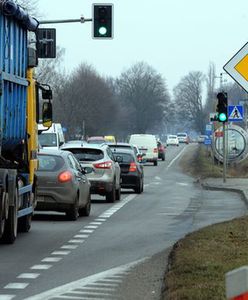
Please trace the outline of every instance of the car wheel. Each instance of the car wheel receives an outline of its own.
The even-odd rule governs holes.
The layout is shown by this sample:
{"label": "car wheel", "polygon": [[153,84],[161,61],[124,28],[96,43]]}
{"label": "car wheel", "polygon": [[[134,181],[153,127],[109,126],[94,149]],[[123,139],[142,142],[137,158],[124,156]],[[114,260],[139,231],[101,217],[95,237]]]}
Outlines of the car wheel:
{"label": "car wheel", "polygon": [[91,195],[89,194],[87,203],[84,207],[79,209],[79,216],[88,216],[90,215],[91,207]]}
{"label": "car wheel", "polygon": [[140,194],[142,193],[143,185],[143,181],[144,180],[140,179],[136,188],[134,189],[135,193]]}
{"label": "car wheel", "polygon": [[115,185],[113,185],[113,187],[111,191],[106,193],[106,202],[111,203],[115,202],[116,198],[116,194]]}
{"label": "car wheel", "polygon": [[121,198],[121,187],[118,187],[120,188],[116,190],[116,200],[120,200]]}
{"label": "car wheel", "polygon": [[74,205],[73,203],[70,208],[66,211],[66,215],[68,219],[72,221],[76,221],[78,217],[79,211],[79,196],[77,195]]}
{"label": "car wheel", "polygon": [[157,166],[158,165],[158,161],[156,159],[154,162],[154,166]]}
{"label": "car wheel", "polygon": [[19,219],[18,220],[18,231],[21,232],[28,232],[30,230],[31,226],[32,214],[31,214],[24,216]]}

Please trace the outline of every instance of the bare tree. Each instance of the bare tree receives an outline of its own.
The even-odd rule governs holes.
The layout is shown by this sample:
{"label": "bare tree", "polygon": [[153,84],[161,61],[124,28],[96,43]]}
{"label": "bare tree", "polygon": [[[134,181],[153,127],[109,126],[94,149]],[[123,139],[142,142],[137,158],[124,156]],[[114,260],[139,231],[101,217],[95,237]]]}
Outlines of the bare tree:
{"label": "bare tree", "polygon": [[207,115],[211,112],[215,112],[216,105],[215,102],[215,93],[216,95],[215,86],[215,80],[216,76],[215,67],[214,63],[210,63],[206,79],[207,87],[207,95],[205,107],[205,111]]}
{"label": "bare tree", "polygon": [[183,77],[178,85],[174,89],[174,96],[176,104],[176,108],[180,116],[179,121],[183,120],[193,122],[195,129],[203,133],[204,127],[204,115],[202,99],[202,84],[204,79],[204,75],[198,71],[194,71],[196,72],[191,72],[187,75]]}
{"label": "bare tree", "polygon": [[167,90],[165,82],[161,75],[156,72],[151,66],[143,62],[138,62],[126,71],[122,73],[119,79],[118,78],[119,93],[122,104],[126,107],[129,115],[129,120],[133,121],[128,123],[130,132],[146,132],[153,129],[159,121],[160,125],[163,121],[168,105],[170,99]]}

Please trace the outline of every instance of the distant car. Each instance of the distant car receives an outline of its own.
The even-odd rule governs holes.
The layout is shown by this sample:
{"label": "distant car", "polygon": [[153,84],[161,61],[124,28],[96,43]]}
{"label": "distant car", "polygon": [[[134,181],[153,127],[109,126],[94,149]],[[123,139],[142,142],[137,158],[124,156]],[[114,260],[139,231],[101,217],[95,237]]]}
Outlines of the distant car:
{"label": "distant car", "polygon": [[166,149],[162,142],[161,141],[157,141],[158,153],[158,157],[160,160],[161,158],[163,162],[165,159],[165,153]]}
{"label": "distant car", "polygon": [[177,135],[168,135],[167,138],[167,142],[166,142],[168,146],[171,145],[175,146],[179,146],[179,141]]}
{"label": "distant car", "polygon": [[103,136],[92,136],[87,139],[87,143],[92,144],[101,144],[105,143],[105,140]]}
{"label": "distant car", "polygon": [[200,143],[204,143],[205,141],[206,138],[207,140],[208,136],[206,135],[199,135],[197,140],[199,144]]}
{"label": "distant car", "polygon": [[96,144],[85,144],[81,145],[75,144],[69,144],[65,145],[61,149],[69,151],[73,153],[80,163],[82,167],[90,167],[94,171],[87,175],[88,178],[91,184],[91,194],[98,194],[106,197],[106,202],[113,202],[116,200],[120,200],[121,194],[120,175],[121,173],[119,164],[116,162],[112,152],[109,147],[105,144],[98,145]]}
{"label": "distant car", "polygon": [[177,135],[179,143],[184,143],[189,144],[189,137],[187,133],[177,133]]}
{"label": "distant car", "polygon": [[130,144],[131,143],[118,142],[116,143],[107,143],[110,148],[111,148],[112,152],[116,150],[114,149],[129,149],[133,150],[136,156],[138,161],[141,162],[142,162],[142,158],[143,156],[138,147],[138,146]]}
{"label": "distant car", "polygon": [[114,136],[104,136],[104,138],[105,142],[109,142],[116,143],[116,140]]}
{"label": "distant car", "polygon": [[37,173],[38,186],[37,191],[37,203],[36,210],[50,210],[54,211],[65,212],[67,216],[70,220],[76,220],[79,214],[81,216],[89,216],[91,208],[90,183],[85,174],[84,171],[77,160],[72,153],[66,151],[54,150],[41,150],[38,154],[39,166]]}
{"label": "distant car", "polygon": [[117,148],[113,153],[116,160],[119,164],[121,169],[121,187],[124,188],[133,189],[137,193],[142,193],[144,188],[144,177],[143,166],[138,162],[134,152],[130,149]]}
{"label": "distant car", "polygon": [[147,162],[152,162],[156,167],[158,164],[158,152],[157,143],[155,135],[149,134],[134,134],[130,136],[130,138],[129,143],[132,144],[137,145],[141,153],[143,153],[143,160]]}

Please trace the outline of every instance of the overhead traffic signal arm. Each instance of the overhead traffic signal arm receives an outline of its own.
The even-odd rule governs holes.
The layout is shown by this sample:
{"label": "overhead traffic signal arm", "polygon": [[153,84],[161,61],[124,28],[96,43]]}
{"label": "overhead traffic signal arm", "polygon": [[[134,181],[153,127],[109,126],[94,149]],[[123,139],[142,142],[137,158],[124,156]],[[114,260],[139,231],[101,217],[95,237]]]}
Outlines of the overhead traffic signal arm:
{"label": "overhead traffic signal arm", "polygon": [[113,10],[113,5],[111,4],[93,4],[93,38],[98,39],[112,39],[113,37],[113,28],[112,24]]}
{"label": "overhead traffic signal arm", "polygon": [[224,123],[228,121],[228,100],[227,93],[225,92],[220,92],[217,94],[217,98],[218,100],[216,110],[218,114],[218,121]]}

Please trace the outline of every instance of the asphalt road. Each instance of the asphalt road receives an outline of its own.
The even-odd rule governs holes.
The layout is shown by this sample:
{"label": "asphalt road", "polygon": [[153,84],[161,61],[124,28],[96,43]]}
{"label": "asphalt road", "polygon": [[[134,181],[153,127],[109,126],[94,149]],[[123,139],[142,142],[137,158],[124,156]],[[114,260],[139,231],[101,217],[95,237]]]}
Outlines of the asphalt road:
{"label": "asphalt road", "polygon": [[178,161],[185,151],[193,151],[195,145],[183,146],[178,147],[169,147],[167,152],[166,161],[161,161],[157,167],[150,165],[145,165],[145,189],[143,194],[138,195],[130,191],[123,191],[121,200],[111,204],[105,203],[101,197],[94,197],[91,216],[79,219],[75,222],[67,221],[63,214],[51,213],[36,213],[30,233],[19,234],[14,245],[0,245],[0,300],[20,299],[29,299],[33,300],[44,299],[121,299],[132,300],[159,299],[164,274],[166,267],[166,258],[170,247],[176,241],[187,233],[206,225],[225,220],[244,214],[246,207],[236,194],[230,193],[204,191],[195,183],[194,179],[182,173],[178,165]]}

